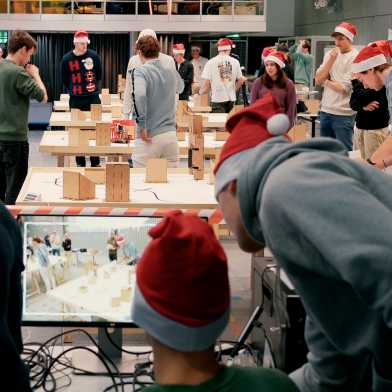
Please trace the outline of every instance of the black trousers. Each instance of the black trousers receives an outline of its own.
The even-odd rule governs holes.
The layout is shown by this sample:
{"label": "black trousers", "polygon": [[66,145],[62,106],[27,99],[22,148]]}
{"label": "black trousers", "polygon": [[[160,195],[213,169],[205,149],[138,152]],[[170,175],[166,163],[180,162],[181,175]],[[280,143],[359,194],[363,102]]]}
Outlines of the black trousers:
{"label": "black trousers", "polygon": [[[100,104],[101,102],[99,96],[100,95],[82,96],[81,97],[70,95],[69,105],[70,109],[74,108],[75,109],[79,109],[83,111],[91,111],[91,104]],[[76,160],[77,166],[86,167],[86,160],[84,156],[76,156]],[[92,167],[96,167],[100,165],[100,158],[95,156],[90,157],[90,162]]]}
{"label": "black trousers", "polygon": [[0,141],[0,198],[6,205],[14,205],[27,174],[28,169],[29,147],[28,142],[12,142]]}
{"label": "black trousers", "polygon": [[234,102],[232,101],[227,101],[223,102],[211,102],[211,106],[213,114],[214,113],[229,113],[232,109],[234,106]]}

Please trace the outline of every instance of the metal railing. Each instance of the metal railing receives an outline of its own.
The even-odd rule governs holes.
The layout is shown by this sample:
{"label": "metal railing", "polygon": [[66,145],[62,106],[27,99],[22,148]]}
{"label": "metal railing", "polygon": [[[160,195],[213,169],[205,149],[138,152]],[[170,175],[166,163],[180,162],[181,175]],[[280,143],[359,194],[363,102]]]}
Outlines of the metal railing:
{"label": "metal railing", "polygon": [[46,15],[54,14],[81,15],[108,15],[165,16],[198,16],[201,18],[211,16],[257,16],[264,15],[265,7],[265,0],[225,0],[221,1],[201,0],[169,0],[165,1],[151,0],[85,0],[77,1],[73,0],[69,1],[49,0],[0,0],[0,14],[23,14]]}

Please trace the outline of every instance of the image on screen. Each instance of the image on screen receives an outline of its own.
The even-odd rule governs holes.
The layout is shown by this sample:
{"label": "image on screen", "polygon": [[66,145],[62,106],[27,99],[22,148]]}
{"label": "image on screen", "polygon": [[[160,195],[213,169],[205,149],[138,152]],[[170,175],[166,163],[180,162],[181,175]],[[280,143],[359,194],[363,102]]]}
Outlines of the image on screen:
{"label": "image on screen", "polygon": [[135,285],[135,267],[150,239],[148,233],[149,229],[158,223],[160,218],[148,217],[79,216],[19,216],[23,236],[25,270],[23,274],[23,323],[68,323],[81,324],[85,323],[102,324],[131,324],[131,306]]}

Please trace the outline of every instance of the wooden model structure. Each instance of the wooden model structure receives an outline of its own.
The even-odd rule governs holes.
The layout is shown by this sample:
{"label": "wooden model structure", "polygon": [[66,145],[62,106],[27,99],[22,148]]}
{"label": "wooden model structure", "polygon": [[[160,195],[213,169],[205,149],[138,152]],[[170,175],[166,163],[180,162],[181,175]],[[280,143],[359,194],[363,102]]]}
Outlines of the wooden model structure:
{"label": "wooden model structure", "polygon": [[188,105],[187,101],[180,100],[178,103],[176,114],[177,135],[177,139],[180,141],[184,141],[185,139],[185,134],[187,130],[189,127],[190,118],[190,114],[188,111]]}
{"label": "wooden model structure", "polygon": [[94,140],[96,137],[96,133],[94,130],[88,129],[82,129],[79,127],[68,127],[68,145],[71,146],[88,146],[89,144],[89,140]]}
{"label": "wooden model structure", "polygon": [[204,94],[202,95],[198,95],[194,97],[192,111],[196,113],[199,112],[209,112],[211,111],[211,107],[209,105],[209,94]]}
{"label": "wooden model structure", "polygon": [[75,171],[66,171],[66,169],[63,173],[63,198],[67,199],[78,200],[86,200],[95,199],[95,183],[79,172]]}
{"label": "wooden model structure", "polygon": [[101,92],[101,104],[104,105],[111,105],[111,97],[109,91],[109,89],[102,89]]}
{"label": "wooden model structure", "polygon": [[106,163],[106,202],[128,202],[129,200],[130,174],[128,162],[122,162],[118,163]]}
{"label": "wooden model structure", "polygon": [[87,113],[89,112],[84,112],[79,109],[72,108],[71,111],[71,121],[85,121],[87,118]]}
{"label": "wooden model structure", "polygon": [[193,115],[192,118],[191,127],[189,135],[189,156],[188,165],[192,174],[194,175],[194,179],[199,180],[204,179],[204,138],[203,131],[202,116],[198,115]]}
{"label": "wooden model structure", "polygon": [[98,122],[96,124],[96,146],[110,146],[111,144],[111,131],[112,123]]}
{"label": "wooden model structure", "polygon": [[112,117],[116,117],[117,118],[122,117],[122,110],[121,106],[113,106],[112,105],[111,110]]}
{"label": "wooden model structure", "polygon": [[91,120],[96,121],[101,121],[102,119],[102,105],[98,104],[91,104]]}
{"label": "wooden model structure", "polygon": [[166,183],[167,181],[167,169],[168,165],[166,159],[148,159],[146,169],[146,178],[145,182],[148,183]]}
{"label": "wooden model structure", "polygon": [[104,167],[86,167],[84,170],[84,175],[90,180],[96,184],[105,184],[106,176],[106,171]]}

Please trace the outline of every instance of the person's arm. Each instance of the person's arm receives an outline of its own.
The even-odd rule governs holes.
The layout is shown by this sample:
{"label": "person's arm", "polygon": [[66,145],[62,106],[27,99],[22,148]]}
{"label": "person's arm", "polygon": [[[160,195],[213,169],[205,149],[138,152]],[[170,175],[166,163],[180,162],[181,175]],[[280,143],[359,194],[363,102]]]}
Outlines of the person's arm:
{"label": "person's arm", "polygon": [[324,59],[323,63],[318,69],[316,72],[315,79],[316,85],[322,86],[326,80],[330,77],[330,71],[332,67],[335,62],[339,52],[337,48],[333,48],[329,53],[327,53]]}
{"label": "person's arm", "polygon": [[132,71],[131,78],[132,76],[133,86],[134,108],[135,116],[135,120],[140,130],[140,135],[142,139],[146,142],[152,140],[148,135],[148,131],[146,127],[147,103],[147,82],[144,74],[140,68],[136,68]]}
{"label": "person's arm", "polygon": [[206,94],[210,91],[211,87],[211,84],[210,80],[202,79],[201,88],[200,86],[199,93],[197,94],[201,95]]}
{"label": "person's arm", "polygon": [[187,65],[186,71],[184,75],[184,83],[187,84],[191,84],[193,81],[194,74],[194,70],[193,65],[189,62]]}
{"label": "person's arm", "polygon": [[237,59],[236,68],[236,82],[235,87],[236,91],[238,91],[247,79],[243,76],[241,69],[240,63],[239,63]]}
{"label": "person's arm", "polygon": [[286,113],[289,118],[290,123],[291,127],[294,126],[296,117],[296,108],[297,100],[295,86],[293,83],[287,83],[287,87],[286,108]]}
{"label": "person's arm", "polygon": [[251,94],[251,104],[255,103],[259,98],[260,98],[259,93],[261,86],[261,79],[259,78],[258,77],[252,85]]}
{"label": "person's arm", "polygon": [[392,135],[391,135],[387,137],[387,138],[383,143],[374,153],[371,157],[370,160],[375,163],[375,164],[379,169],[383,169],[392,165]]}
{"label": "person's arm", "polygon": [[39,74],[39,69],[35,65],[29,64],[25,67],[26,72],[20,72],[17,78],[16,89],[22,94],[39,102],[47,102],[48,98],[46,89],[43,83]]}
{"label": "person's arm", "polygon": [[335,91],[342,94],[348,94],[347,88],[341,83],[337,81],[333,81],[328,79],[324,82],[323,86],[326,87],[330,88]]}
{"label": "person's arm", "polygon": [[129,118],[132,113],[133,109],[133,101],[132,96],[133,88],[132,84],[131,71],[135,68],[132,61],[132,58],[130,58],[127,69],[126,74],[126,81],[124,93],[123,109],[123,113],[125,117]]}

